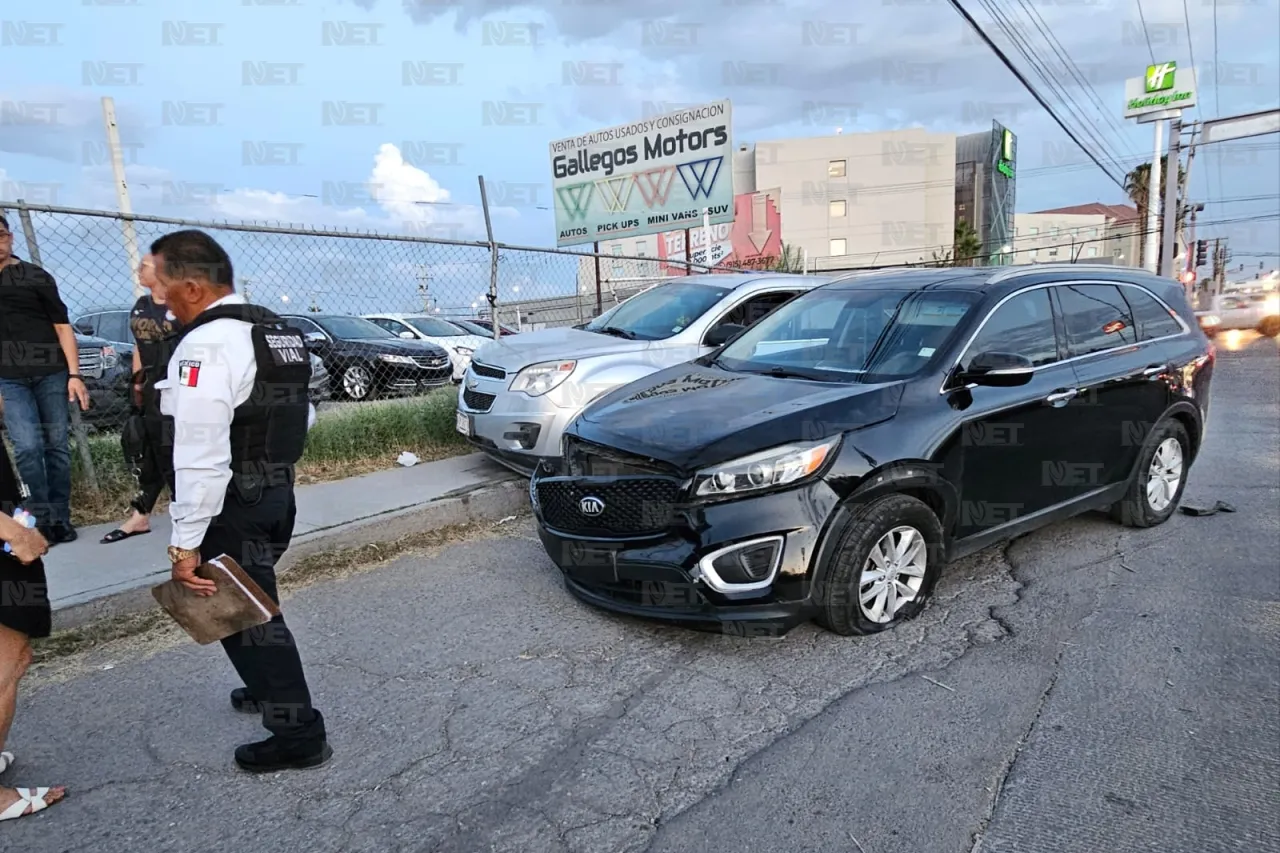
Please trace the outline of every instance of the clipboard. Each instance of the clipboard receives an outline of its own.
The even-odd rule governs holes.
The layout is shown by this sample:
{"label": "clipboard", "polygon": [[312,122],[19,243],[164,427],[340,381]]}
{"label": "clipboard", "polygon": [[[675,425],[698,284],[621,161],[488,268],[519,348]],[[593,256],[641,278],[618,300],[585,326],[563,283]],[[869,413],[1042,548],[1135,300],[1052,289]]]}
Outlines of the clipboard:
{"label": "clipboard", "polygon": [[245,630],[265,624],[280,613],[279,608],[247,574],[239,564],[227,554],[222,554],[200,565],[195,572],[198,577],[214,581],[217,590],[212,596],[200,596],[180,583],[170,580],[151,588],[152,595],[163,609],[199,644],[208,645]]}

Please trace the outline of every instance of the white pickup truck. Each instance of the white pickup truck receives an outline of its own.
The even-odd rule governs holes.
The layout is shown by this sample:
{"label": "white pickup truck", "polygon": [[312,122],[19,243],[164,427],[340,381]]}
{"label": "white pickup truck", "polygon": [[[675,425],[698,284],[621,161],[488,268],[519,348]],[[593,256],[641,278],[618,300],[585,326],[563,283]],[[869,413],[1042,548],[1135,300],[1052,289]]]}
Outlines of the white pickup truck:
{"label": "white pickup truck", "polygon": [[1273,291],[1242,291],[1217,294],[1210,309],[1196,312],[1202,329],[1211,336],[1220,332],[1232,330],[1255,330],[1268,337],[1280,336],[1280,293]]}

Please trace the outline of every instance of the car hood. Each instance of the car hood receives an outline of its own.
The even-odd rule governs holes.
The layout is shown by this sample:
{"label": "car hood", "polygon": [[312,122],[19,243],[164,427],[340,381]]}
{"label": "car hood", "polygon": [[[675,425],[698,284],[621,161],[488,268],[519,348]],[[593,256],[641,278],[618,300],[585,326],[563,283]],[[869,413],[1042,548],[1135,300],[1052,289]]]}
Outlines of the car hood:
{"label": "car hood", "polygon": [[512,373],[536,363],[566,359],[579,359],[634,352],[644,349],[650,342],[628,340],[614,336],[594,333],[571,328],[554,328],[540,330],[488,340],[473,353],[474,360]]}
{"label": "car hood", "polygon": [[426,341],[391,338],[375,338],[371,339],[342,339],[339,344],[387,353],[422,356],[447,356],[445,350],[437,345]]}
{"label": "car hood", "polygon": [[436,343],[442,346],[459,347],[470,348],[473,352],[481,346],[492,341],[492,338],[485,338],[475,335],[466,335],[464,336],[454,336],[442,338],[438,338],[430,343]]}
{"label": "car hood", "polygon": [[896,413],[904,385],[899,381],[877,384],[839,384],[732,372],[691,362],[668,368],[606,394],[590,405],[568,430],[589,441],[659,460],[689,472],[790,442],[820,439],[888,420]]}

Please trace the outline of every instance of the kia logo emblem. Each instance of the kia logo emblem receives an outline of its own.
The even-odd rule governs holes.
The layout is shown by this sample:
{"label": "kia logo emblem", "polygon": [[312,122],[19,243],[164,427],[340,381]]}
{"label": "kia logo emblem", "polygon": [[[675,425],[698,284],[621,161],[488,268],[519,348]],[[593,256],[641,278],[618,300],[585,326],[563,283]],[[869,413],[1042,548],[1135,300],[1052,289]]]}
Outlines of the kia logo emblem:
{"label": "kia logo emblem", "polygon": [[579,503],[580,512],[586,516],[598,516],[602,514],[605,508],[605,504],[603,500],[597,497],[589,496],[581,499]]}

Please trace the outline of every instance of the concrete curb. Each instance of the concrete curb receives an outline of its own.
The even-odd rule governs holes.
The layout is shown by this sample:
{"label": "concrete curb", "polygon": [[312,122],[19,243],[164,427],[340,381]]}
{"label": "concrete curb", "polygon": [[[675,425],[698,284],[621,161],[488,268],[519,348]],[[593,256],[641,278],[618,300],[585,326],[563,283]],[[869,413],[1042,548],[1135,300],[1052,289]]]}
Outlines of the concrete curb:
{"label": "concrete curb", "polygon": [[[422,504],[307,533],[295,538],[277,566],[277,574],[284,577],[299,561],[316,554],[338,549],[377,544],[390,544],[407,536],[427,530],[476,523],[494,522],[530,511],[527,481],[509,480],[461,490]],[[73,629],[101,619],[140,614],[159,609],[149,589],[166,579],[166,574],[159,574],[140,586],[53,611],[53,631]]]}

